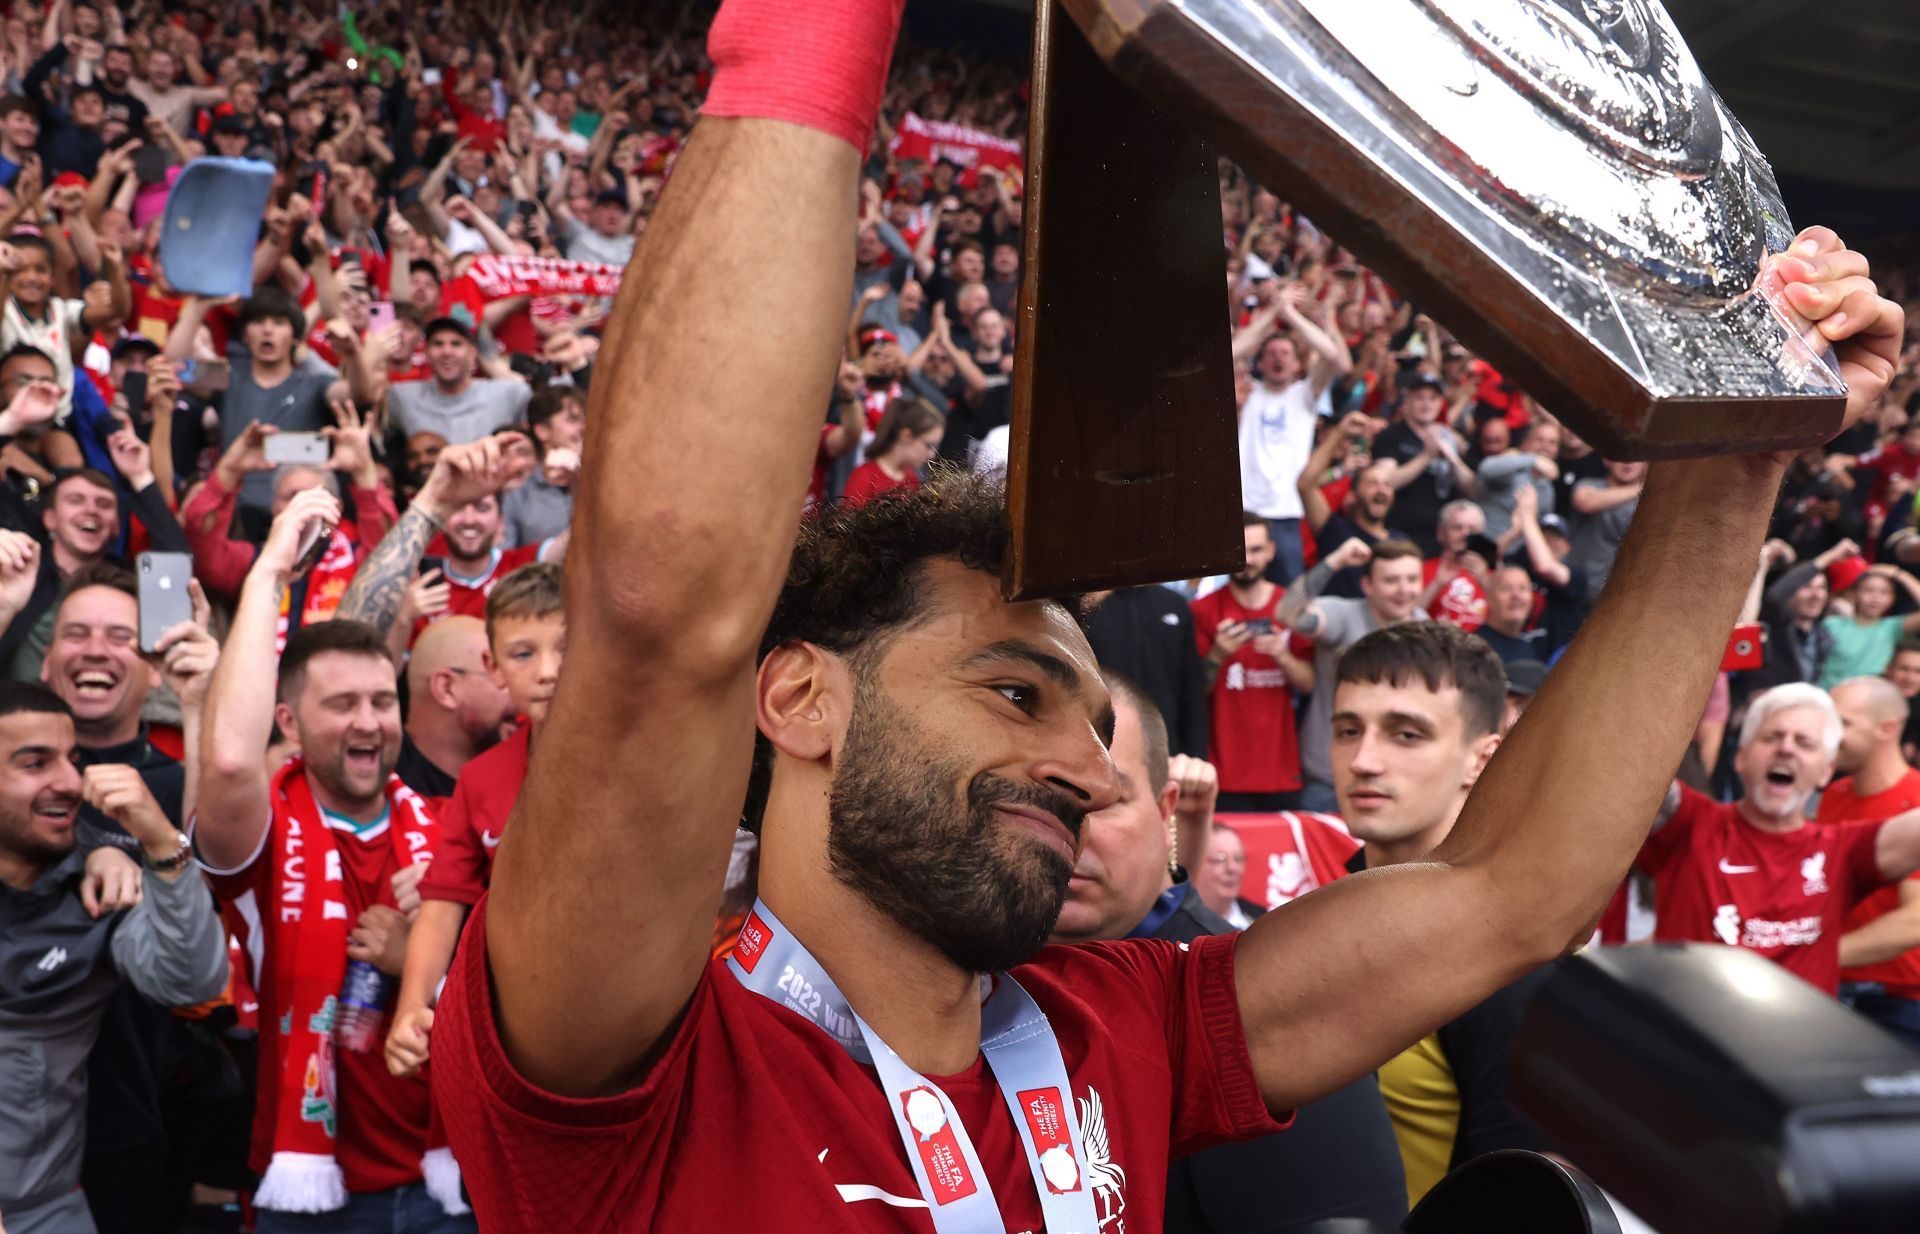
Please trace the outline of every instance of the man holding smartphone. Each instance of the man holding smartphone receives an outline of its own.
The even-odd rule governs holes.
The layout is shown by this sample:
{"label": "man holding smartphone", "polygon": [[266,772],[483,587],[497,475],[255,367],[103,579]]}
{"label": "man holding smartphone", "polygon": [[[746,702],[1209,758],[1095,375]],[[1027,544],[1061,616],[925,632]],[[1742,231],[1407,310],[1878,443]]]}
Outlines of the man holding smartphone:
{"label": "man holding smartphone", "polygon": [[[163,629],[145,652],[139,632],[154,625],[133,573],[109,561],[85,567],[70,579],[54,615],[52,639],[40,680],[72,710],[75,761],[82,769],[110,765],[132,769],[169,825],[180,831],[192,806],[185,767],[152,744],[142,712],[152,689],[164,681],[180,701],[183,738],[189,749],[197,742],[204,699],[220,648],[206,628],[209,609],[196,587],[188,601],[188,560],[184,554],[142,554],[143,566],[176,557],[179,571],[165,575],[181,588],[190,616]],[[166,1007],[124,984],[109,1003],[88,1067],[90,1107],[83,1183],[98,1222],[110,1229],[138,1229],[151,1220],[152,1192],[127,1180],[165,1179],[169,1152],[168,1122],[163,1116],[159,1056],[190,1047],[180,1043],[185,1030]],[[88,801],[79,807],[78,836],[83,848],[114,847],[139,864],[145,843],[117,819]],[[201,1109],[205,1127],[244,1111],[243,1098],[240,1112],[227,1103]]]}
{"label": "man holding smartphone", "polygon": [[1294,710],[1295,699],[1313,690],[1315,679],[1312,660],[1295,654],[1289,644],[1290,632],[1275,621],[1284,591],[1264,576],[1276,549],[1267,520],[1253,511],[1244,512],[1245,565],[1229,577],[1227,585],[1197,599],[1192,606],[1196,639],[1209,680],[1212,736],[1209,758],[1219,770],[1222,811],[1269,811],[1285,808],[1291,795],[1301,787],[1299,752]]}

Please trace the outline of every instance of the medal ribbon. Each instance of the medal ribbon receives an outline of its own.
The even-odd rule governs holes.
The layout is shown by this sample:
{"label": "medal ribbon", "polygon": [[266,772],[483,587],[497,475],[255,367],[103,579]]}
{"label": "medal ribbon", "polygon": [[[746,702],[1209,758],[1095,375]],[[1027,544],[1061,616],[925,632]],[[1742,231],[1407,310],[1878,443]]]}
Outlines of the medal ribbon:
{"label": "medal ribbon", "polygon": [[[970,1139],[946,1093],[906,1064],[859,1016],[819,963],[764,903],[757,899],[727,965],[743,986],[803,1016],[833,1038],[855,1061],[875,1067],[910,1164],[939,1234],[1004,1232],[997,1203]],[[982,978],[982,1048],[1025,1148],[1049,1234],[1098,1234],[1098,1220],[1086,1171],[1086,1150],[1059,1043],[1045,1014],[1016,980],[1004,974]]]}

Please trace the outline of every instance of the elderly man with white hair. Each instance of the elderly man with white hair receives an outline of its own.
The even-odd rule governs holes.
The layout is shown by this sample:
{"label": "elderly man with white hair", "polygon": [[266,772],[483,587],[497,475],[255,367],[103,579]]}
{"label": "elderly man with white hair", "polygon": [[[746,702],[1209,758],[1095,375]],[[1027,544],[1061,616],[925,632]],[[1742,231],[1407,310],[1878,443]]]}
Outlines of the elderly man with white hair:
{"label": "elderly man with white hair", "polygon": [[1839,982],[1839,944],[1848,911],[1859,899],[1920,869],[1920,810],[1872,822],[1821,825],[1805,816],[1808,799],[1830,777],[1843,728],[1832,698],[1813,685],[1792,682],[1756,696],[1745,714],[1735,766],[1747,791],[1737,803],[1719,803],[1676,783],[1635,864],[1656,879],[1657,940],[1716,942],[1757,951],[1832,995]]}

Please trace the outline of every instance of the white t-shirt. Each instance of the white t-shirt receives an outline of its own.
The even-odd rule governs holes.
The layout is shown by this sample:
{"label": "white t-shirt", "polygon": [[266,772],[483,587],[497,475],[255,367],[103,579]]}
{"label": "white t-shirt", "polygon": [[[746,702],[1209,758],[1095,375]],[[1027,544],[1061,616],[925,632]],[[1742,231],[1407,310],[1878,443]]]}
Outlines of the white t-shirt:
{"label": "white t-shirt", "polygon": [[1311,454],[1314,442],[1317,398],[1308,380],[1303,378],[1276,392],[1257,382],[1241,408],[1238,432],[1244,508],[1269,519],[1300,519],[1304,512],[1296,483]]}

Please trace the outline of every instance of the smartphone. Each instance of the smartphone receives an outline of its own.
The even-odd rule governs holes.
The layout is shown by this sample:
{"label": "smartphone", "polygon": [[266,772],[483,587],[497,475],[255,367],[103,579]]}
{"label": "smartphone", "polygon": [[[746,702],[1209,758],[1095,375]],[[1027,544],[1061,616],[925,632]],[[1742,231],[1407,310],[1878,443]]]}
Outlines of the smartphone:
{"label": "smartphone", "polygon": [[138,643],[140,652],[153,653],[159,639],[171,628],[194,617],[188,583],[192,573],[192,558],[190,554],[166,552],[142,552],[137,558]]}
{"label": "smartphone", "polygon": [[372,303],[369,309],[368,335],[371,336],[392,325],[396,319],[396,310],[393,301],[377,301]]}
{"label": "smartphone", "polygon": [[203,398],[212,394],[226,391],[230,385],[231,375],[230,364],[226,359],[208,360],[190,359],[179,363],[176,371],[184,389],[190,393]]}
{"label": "smartphone", "polygon": [[1264,617],[1247,619],[1245,626],[1250,635],[1257,637],[1271,634],[1275,631],[1272,619]]}
{"label": "smartphone", "polygon": [[303,577],[313,569],[325,554],[330,543],[333,526],[324,520],[316,520],[303,536],[293,570],[293,577]]}
{"label": "smartphone", "polygon": [[431,555],[423,555],[420,560],[416,572],[417,576],[424,576],[430,572],[438,570],[443,580],[447,577],[446,561],[443,557]]}
{"label": "smartphone", "polygon": [[292,464],[322,466],[326,464],[330,455],[331,441],[315,432],[281,432],[266,436],[261,446],[267,463],[277,465]]}
{"label": "smartphone", "polygon": [[138,420],[143,414],[148,392],[148,374],[143,370],[126,372],[120,384],[120,393],[125,397],[128,417]]}
{"label": "smartphone", "polygon": [[1737,624],[1732,631],[1723,658],[1721,671],[1738,671],[1759,669],[1765,665],[1765,629],[1761,624]]}

